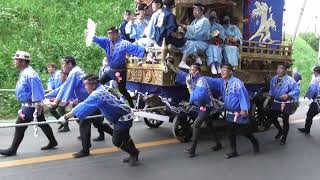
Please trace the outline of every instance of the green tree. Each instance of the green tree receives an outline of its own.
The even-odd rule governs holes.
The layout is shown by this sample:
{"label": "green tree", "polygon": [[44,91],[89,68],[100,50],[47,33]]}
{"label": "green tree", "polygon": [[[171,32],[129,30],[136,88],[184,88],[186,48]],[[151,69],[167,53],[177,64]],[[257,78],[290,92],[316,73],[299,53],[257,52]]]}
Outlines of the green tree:
{"label": "green tree", "polygon": [[317,37],[317,35],[315,33],[311,32],[307,32],[305,33],[301,33],[299,36],[303,39],[311,46],[313,50],[318,51],[319,47],[319,37]]}

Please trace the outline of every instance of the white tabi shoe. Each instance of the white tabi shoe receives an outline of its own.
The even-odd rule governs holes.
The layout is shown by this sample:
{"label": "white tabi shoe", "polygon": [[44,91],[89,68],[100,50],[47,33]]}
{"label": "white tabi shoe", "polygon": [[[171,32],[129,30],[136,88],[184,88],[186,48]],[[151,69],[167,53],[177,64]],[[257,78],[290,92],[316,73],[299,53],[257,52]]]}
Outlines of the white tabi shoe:
{"label": "white tabi shoe", "polygon": [[179,65],[179,68],[190,69],[190,68],[186,63],[185,61],[181,61]]}
{"label": "white tabi shoe", "polygon": [[217,70],[214,63],[213,65],[212,63],[211,68],[211,70],[212,74],[216,75],[217,74]]}
{"label": "white tabi shoe", "polygon": [[202,64],[202,59],[201,61],[200,57],[197,57],[196,59],[196,63],[200,64],[201,66]]}
{"label": "white tabi shoe", "polygon": [[220,74],[221,74],[221,69],[220,64],[217,64],[217,73]]}

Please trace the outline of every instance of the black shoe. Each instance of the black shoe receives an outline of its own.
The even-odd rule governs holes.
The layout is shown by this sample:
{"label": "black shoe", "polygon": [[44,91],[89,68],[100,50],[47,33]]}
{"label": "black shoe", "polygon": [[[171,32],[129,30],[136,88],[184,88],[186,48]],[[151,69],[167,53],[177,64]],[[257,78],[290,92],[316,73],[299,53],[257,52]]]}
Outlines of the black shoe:
{"label": "black shoe", "polygon": [[217,143],[215,147],[214,145],[211,149],[214,151],[218,151],[222,149],[222,147],[221,143],[218,143],[218,145]]}
{"label": "black shoe", "polygon": [[130,161],[130,156],[126,157],[125,156],[122,160],[123,163],[129,163]]}
{"label": "black shoe", "polygon": [[54,149],[58,144],[56,141],[55,142],[51,142],[46,146],[42,147],[41,150],[45,150]]}
{"label": "black shoe", "polygon": [[81,142],[81,136],[79,136],[78,135],[77,140],[80,140]]}
{"label": "black shoe", "polygon": [[260,148],[258,144],[257,145],[253,145],[255,146],[253,147],[254,153],[259,153],[260,152]]}
{"label": "black shoe", "polygon": [[285,145],[286,144],[286,140],[284,140],[282,139],[280,143],[280,145]]}
{"label": "black shoe", "polygon": [[74,156],[72,157],[76,158],[80,158],[85,157],[90,155],[91,154],[87,151],[81,151],[72,155]]}
{"label": "black shoe", "polygon": [[310,133],[310,131],[308,131],[304,128],[298,128],[298,131],[307,135],[311,134]]}
{"label": "black shoe", "polygon": [[68,126],[64,126],[64,128],[60,129],[58,129],[58,132],[69,132],[70,130]]}
{"label": "black shoe", "polygon": [[93,141],[97,142],[98,141],[104,141],[106,139],[102,136],[98,136],[98,137],[93,139]]}
{"label": "black shoe", "polygon": [[280,130],[275,137],[276,140],[280,139],[283,135],[283,134]]}
{"label": "black shoe", "polygon": [[223,157],[230,159],[231,158],[233,158],[239,156],[237,152],[232,152],[227,154]]}
{"label": "black shoe", "polygon": [[187,154],[188,154],[189,157],[192,158],[196,156],[195,151],[193,148],[188,148],[187,150],[186,148],[184,152]]}
{"label": "black shoe", "polygon": [[14,151],[10,149],[5,149],[7,150],[0,150],[0,154],[6,156],[15,156],[16,155],[16,151]]}
{"label": "black shoe", "polygon": [[139,155],[139,153],[141,152],[137,151],[134,155],[130,155],[129,160],[129,162],[128,162],[130,166],[136,166],[138,161],[139,161],[139,157],[138,159]]}
{"label": "black shoe", "polygon": [[60,127],[59,125],[58,130],[62,129],[64,126],[64,124],[60,124]]}

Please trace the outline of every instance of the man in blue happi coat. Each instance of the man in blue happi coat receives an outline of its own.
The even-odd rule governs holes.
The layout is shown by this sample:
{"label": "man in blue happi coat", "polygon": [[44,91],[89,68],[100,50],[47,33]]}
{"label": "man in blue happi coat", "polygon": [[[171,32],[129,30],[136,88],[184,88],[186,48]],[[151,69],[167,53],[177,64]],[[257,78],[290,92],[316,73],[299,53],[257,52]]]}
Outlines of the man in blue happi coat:
{"label": "man in blue happi coat", "polygon": [[181,49],[183,56],[181,61],[179,65],[180,68],[188,69],[190,68],[187,64],[186,62],[190,55],[191,55],[195,56],[196,62],[197,63],[202,64],[202,62],[199,56],[200,51],[201,52],[205,52],[208,46],[207,42],[205,42],[209,40],[210,29],[211,27],[209,20],[203,15],[206,13],[206,7],[202,4],[198,3],[193,5],[193,14],[195,18],[191,23],[190,25],[186,25],[180,24],[186,31],[185,37],[187,40],[185,44]]}
{"label": "man in blue happi coat", "polygon": [[[296,81],[292,77],[287,74],[287,68],[288,68],[286,64],[280,64],[277,68],[277,75],[272,78],[270,85],[270,90],[267,98],[265,102],[267,102],[271,99],[274,99],[271,105],[271,109],[270,120],[269,124],[272,123],[278,130],[278,132],[274,139],[281,139],[280,145],[285,145],[287,137],[289,130],[289,116],[296,110],[295,105],[299,100],[300,90],[298,85]],[[283,122],[283,127],[281,127],[278,118],[281,114]]]}
{"label": "man in blue happi coat", "polygon": [[[62,85],[61,76],[63,76],[63,72],[62,71],[57,69],[57,65],[52,63],[50,64],[48,64],[47,67],[48,72],[50,75],[49,80],[48,78],[47,89],[51,91],[49,93],[45,95],[45,99],[49,97],[50,99],[55,98],[59,90],[58,88]],[[53,107],[49,108],[49,113],[57,119],[58,119],[62,116],[61,115],[65,114],[65,106],[56,106],[58,107]],[[67,123],[64,129],[62,125],[59,126],[58,131],[59,132],[65,132],[70,131],[68,124]]]}
{"label": "man in blue happi coat", "polygon": [[[16,124],[26,123],[30,123],[34,120],[41,122],[46,120],[44,114],[42,103],[44,99],[44,91],[42,83],[37,73],[30,65],[31,57],[29,53],[24,51],[17,51],[13,58],[14,62],[15,68],[20,71],[19,79],[16,85],[16,97],[20,104],[21,102],[21,107],[18,112],[18,116]],[[18,148],[24,137],[25,132],[28,126],[22,127],[16,127],[12,144],[8,149],[4,150],[0,150],[0,155],[11,156],[16,155]],[[45,150],[52,149],[58,145],[51,128],[48,124],[43,125],[38,125],[42,130],[49,140],[49,144],[46,146],[41,148],[41,150]]]}
{"label": "man in blue happi coat", "polygon": [[129,36],[130,38],[135,40],[135,42],[142,38],[143,37],[143,33],[147,26],[150,20],[150,18],[146,16],[145,15],[145,10],[147,7],[147,5],[143,3],[137,5],[137,9],[138,13],[137,17],[128,22],[125,28],[126,33],[130,35]]}
{"label": "man in blue happi coat", "polygon": [[61,70],[59,70],[57,69],[57,65],[52,63],[47,65],[47,69],[50,76],[47,83],[47,90],[53,90],[59,87],[62,83],[60,79]]}
{"label": "man in blue happi coat", "polygon": [[176,47],[181,47],[185,44],[185,40],[182,38],[178,38],[177,29],[178,31],[178,26],[176,20],[176,16],[172,13],[172,9],[174,6],[174,0],[153,0],[152,5],[152,7],[154,11],[154,13],[151,18],[149,23],[144,32],[145,38],[139,39],[141,40],[137,43],[145,47],[149,47],[151,46],[158,47],[162,46],[163,40],[164,39],[165,39],[167,44],[171,44],[175,46]]}
{"label": "man in blue happi coat", "polygon": [[[107,120],[113,124],[112,137],[113,144],[129,154],[129,158],[125,158],[123,161],[131,165],[135,165],[138,160],[139,151],[136,147],[130,136],[130,128],[132,127],[133,115],[131,108],[122,101],[108,91],[105,86],[101,85],[97,76],[89,75],[84,78],[84,85],[89,94],[90,94],[87,99],[80,103],[67,114],[60,118],[60,122],[64,123],[68,119],[75,116],[80,119],[80,123],[84,123],[90,120],[84,119],[95,111],[100,110]],[[89,148],[85,149],[83,153],[89,154]],[[104,126],[110,127],[105,122]]]}
{"label": "man in blue happi coat", "polygon": [[124,40],[126,40],[130,42],[134,42],[134,39],[132,38],[130,38],[130,34],[126,32],[126,25],[127,25],[129,21],[131,21],[133,17],[131,11],[129,10],[125,10],[123,14],[123,20],[120,25],[120,38]]}
{"label": "man in blue happi coat", "polygon": [[260,150],[258,141],[253,134],[253,129],[249,119],[250,104],[250,100],[248,92],[245,87],[243,82],[239,79],[233,76],[233,66],[229,64],[222,65],[221,80],[212,80],[211,82],[213,86],[217,86],[221,88],[223,103],[224,101],[224,108],[226,112],[226,120],[228,124],[228,137],[230,144],[231,148],[231,152],[225,155],[226,158],[232,158],[238,156],[236,140],[236,135],[243,135],[251,141],[255,153],[258,153]]}
{"label": "man in blue happi coat", "polygon": [[216,12],[215,11],[211,11],[209,15],[209,19],[211,24],[210,34],[210,38],[207,50],[206,49],[206,54],[208,59],[207,61],[207,65],[211,70],[211,74],[216,74],[221,73],[221,69],[222,59],[223,58],[222,53],[222,45],[224,41],[225,38],[224,33],[224,29],[220,23],[219,25],[219,20]]}
{"label": "man in blue happi coat", "polygon": [[216,88],[216,86],[212,86],[208,83],[212,78],[199,75],[201,70],[200,64],[195,63],[190,66],[189,74],[181,70],[176,70],[171,63],[169,67],[176,72],[176,82],[179,84],[186,85],[190,93],[190,98],[189,100],[190,106],[196,106],[197,110],[197,114],[190,113],[189,115],[196,119],[192,126],[193,130],[192,144],[190,148],[186,149],[186,153],[188,153],[189,157],[194,157],[196,154],[196,149],[200,133],[200,128],[203,123],[206,123],[210,130],[216,143],[216,145],[211,150],[216,151],[221,150],[222,146],[216,134],[216,130],[212,127],[212,117],[213,111],[215,112],[219,109],[219,105],[215,97],[219,96],[219,89]]}
{"label": "man in blue happi coat", "polygon": [[133,44],[125,40],[119,39],[119,32],[116,27],[112,27],[107,29],[107,33],[108,37],[100,37],[94,36],[93,41],[105,50],[106,56],[110,69],[105,72],[101,77],[101,83],[104,84],[111,80],[115,80],[118,84],[118,88],[121,93],[126,99],[129,103],[130,107],[134,107],[132,99],[126,88],[126,54],[132,55],[143,58],[145,54],[145,49],[139,45]]}
{"label": "man in blue happi coat", "polygon": [[230,64],[234,67],[238,66],[239,64],[240,55],[238,45],[242,44],[242,41],[243,37],[241,32],[238,26],[231,24],[231,21],[229,16],[225,16],[223,20],[223,24],[224,30],[225,39],[224,43],[225,45],[223,49],[223,55],[225,63],[229,63]]}
{"label": "man in blue happi coat", "polygon": [[[63,72],[68,73],[68,76],[66,80],[60,88],[58,93],[53,103],[50,104],[54,107],[62,104],[66,105],[69,102],[75,97],[76,99],[72,102],[74,106],[80,102],[84,101],[88,97],[88,93],[85,89],[83,83],[83,79],[86,75],[84,71],[78,66],[74,57],[70,56],[65,56],[62,61],[62,66]],[[86,122],[92,122],[93,125],[98,129],[99,135],[97,138],[93,139],[95,141],[103,141],[105,137],[104,132],[111,134],[110,131],[105,131],[102,126],[103,118],[98,118],[91,121]],[[90,134],[83,133],[83,129],[87,129],[87,124],[80,123],[79,125],[80,134],[80,138],[82,142],[83,149],[85,149],[89,146],[91,146],[90,141]],[[97,111],[92,114],[92,115],[101,113]],[[74,156],[77,157],[82,155],[80,153]],[[89,123],[89,129],[91,124]]]}
{"label": "man in blue happi coat", "polygon": [[314,101],[310,104],[309,109],[306,115],[307,116],[306,118],[305,127],[303,128],[298,128],[298,130],[302,133],[306,134],[310,134],[310,130],[312,125],[313,118],[320,112],[320,66],[317,66],[313,68],[313,73],[315,77],[311,82],[308,88],[308,90],[305,96],[305,98],[309,98],[307,99]]}

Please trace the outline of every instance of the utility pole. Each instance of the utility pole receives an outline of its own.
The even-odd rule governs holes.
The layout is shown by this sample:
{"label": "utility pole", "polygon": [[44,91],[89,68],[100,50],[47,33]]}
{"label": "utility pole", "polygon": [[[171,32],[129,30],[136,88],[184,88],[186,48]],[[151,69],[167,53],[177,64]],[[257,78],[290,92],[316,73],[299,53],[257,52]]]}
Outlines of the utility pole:
{"label": "utility pole", "polygon": [[295,29],[293,38],[292,42],[293,44],[295,40],[297,35],[298,29],[300,25],[301,21],[304,11],[306,5],[308,0],[304,0],[303,6],[302,6],[299,18]]}

